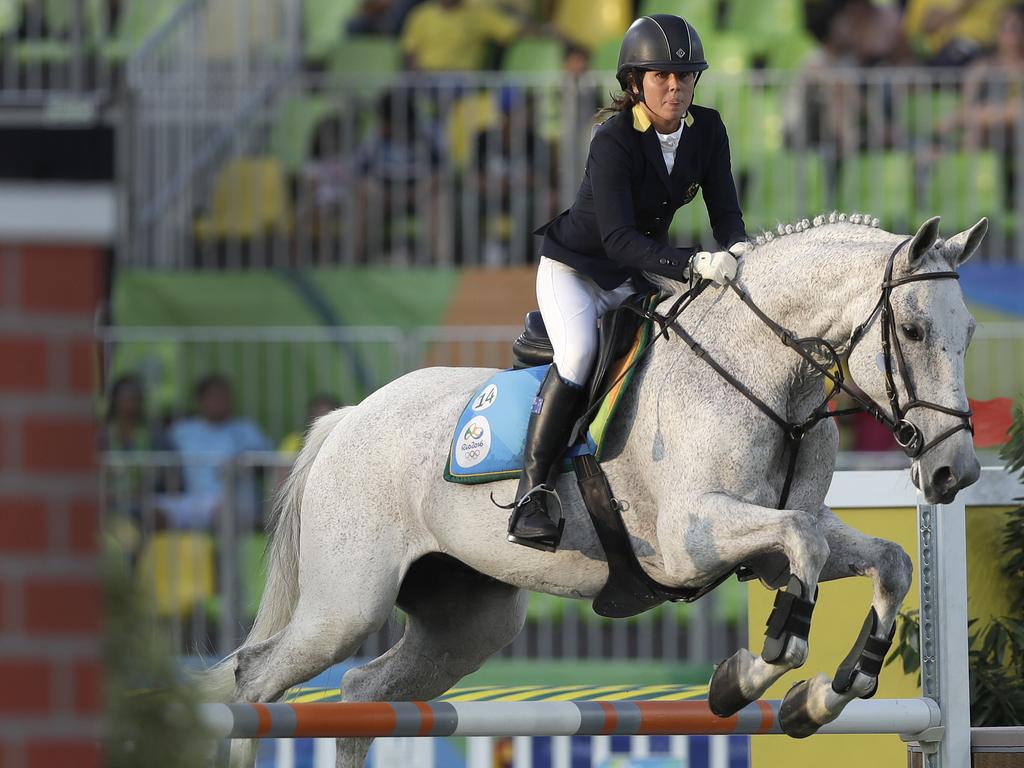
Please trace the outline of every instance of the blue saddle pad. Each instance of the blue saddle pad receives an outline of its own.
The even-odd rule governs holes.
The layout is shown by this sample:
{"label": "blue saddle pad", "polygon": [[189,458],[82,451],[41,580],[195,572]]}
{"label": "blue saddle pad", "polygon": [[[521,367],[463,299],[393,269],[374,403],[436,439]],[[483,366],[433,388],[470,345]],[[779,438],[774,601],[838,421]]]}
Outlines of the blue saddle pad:
{"label": "blue saddle pad", "polygon": [[[473,484],[518,477],[522,468],[522,459],[528,422],[533,404],[549,366],[545,365],[523,369],[499,371],[487,380],[476,392],[463,411],[453,438],[444,475],[446,480],[459,483]],[[595,453],[596,443],[588,432],[585,442],[581,441],[566,453],[566,459],[585,453]]]}

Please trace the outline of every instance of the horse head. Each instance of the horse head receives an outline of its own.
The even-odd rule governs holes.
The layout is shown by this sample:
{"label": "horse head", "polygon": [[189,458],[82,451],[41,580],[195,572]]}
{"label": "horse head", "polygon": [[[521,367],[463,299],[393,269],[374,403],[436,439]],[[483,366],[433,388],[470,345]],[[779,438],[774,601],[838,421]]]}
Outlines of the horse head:
{"label": "horse head", "polygon": [[944,242],[939,236],[939,217],[932,217],[890,254],[877,303],[865,322],[854,333],[848,361],[851,377],[880,406],[896,437],[912,461],[911,478],[930,503],[950,503],[959,490],[977,481],[981,467],[973,447],[969,408],[965,383],[965,354],[976,324],[965,304],[955,270],[972,256],[988,230],[987,218]]}

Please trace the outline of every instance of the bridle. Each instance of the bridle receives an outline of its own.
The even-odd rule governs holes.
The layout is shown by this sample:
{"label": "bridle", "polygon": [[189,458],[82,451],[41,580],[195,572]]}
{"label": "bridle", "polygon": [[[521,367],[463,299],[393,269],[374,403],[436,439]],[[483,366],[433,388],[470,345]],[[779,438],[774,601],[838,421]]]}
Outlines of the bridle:
{"label": "bridle", "polygon": [[[889,258],[879,299],[867,320],[853,330],[844,360],[846,362],[855,345],[862,339],[867,328],[876,316],[880,316],[886,393],[890,406],[891,415],[886,414],[854,381],[848,387],[848,391],[859,395],[858,399],[872,415],[889,429],[898,443],[910,458],[916,459],[960,430],[974,432],[970,410],[964,411],[919,399],[909,374],[899,340],[891,302],[892,288],[916,281],[942,279],[959,279],[959,274],[954,271],[923,273],[893,279],[892,274],[895,256],[907,240],[897,246]],[[905,416],[910,410],[922,407],[958,417],[960,422],[925,444],[920,428]],[[893,347],[904,388],[910,399],[902,408],[893,375]]]}
{"label": "bridle", "polygon": [[[643,352],[647,352],[659,338],[669,338],[669,328],[674,329],[696,354],[783,430],[789,451],[788,467],[778,507],[784,508],[795,473],[797,457],[803,437],[819,422],[825,419],[866,411],[889,430],[908,457],[916,459],[961,430],[974,432],[970,410],[960,410],[918,398],[899,342],[891,299],[892,289],[921,280],[960,279],[956,271],[920,273],[893,279],[892,274],[896,255],[912,239],[908,237],[897,245],[889,255],[879,298],[866,320],[854,329],[844,353],[840,354],[829,341],[817,337],[799,338],[766,315],[734,280],[726,281],[729,287],[786,346],[794,350],[832,385],[822,402],[802,422],[791,422],[781,416],[711,357],[677,321],[683,311],[709,284],[702,279],[676,300],[667,314],[662,315],[653,310],[640,313],[658,324],[660,331]],[[846,379],[850,355],[876,317],[880,318],[886,394],[889,402],[889,413],[863,390],[852,378]],[[927,408],[957,417],[960,422],[926,443],[920,428],[906,416],[914,408]],[[848,409],[830,410],[829,404],[840,391],[849,395],[858,405]],[[901,381],[910,399],[902,406],[894,379],[893,349]]]}

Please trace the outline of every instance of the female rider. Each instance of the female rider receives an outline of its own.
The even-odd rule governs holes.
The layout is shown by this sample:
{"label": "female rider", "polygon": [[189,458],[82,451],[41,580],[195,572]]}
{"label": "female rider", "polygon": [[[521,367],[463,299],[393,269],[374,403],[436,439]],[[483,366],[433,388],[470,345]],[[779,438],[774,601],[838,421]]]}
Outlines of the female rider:
{"label": "female rider", "polygon": [[[620,50],[616,77],[624,91],[606,111],[612,115],[598,127],[591,143],[586,171],[573,205],[535,233],[544,235],[537,277],[537,299],[554,351],[554,360],[534,402],[528,426],[523,468],[508,529],[508,540],[551,552],[558,546],[559,528],[548,514],[547,496],[556,496],[553,483],[573,425],[585,405],[584,388],[597,351],[597,319],[636,293],[651,290],[645,271],[683,282],[698,277],[720,285],[735,276],[738,256],[750,249],[731,172],[728,137],[718,112],[691,104],[699,74],[708,67],[698,32],[684,19],[675,15],[657,14],[637,19],[626,32]],[[692,200],[701,186],[715,240],[726,250],[711,252],[668,246],[668,229],[675,211]]]}

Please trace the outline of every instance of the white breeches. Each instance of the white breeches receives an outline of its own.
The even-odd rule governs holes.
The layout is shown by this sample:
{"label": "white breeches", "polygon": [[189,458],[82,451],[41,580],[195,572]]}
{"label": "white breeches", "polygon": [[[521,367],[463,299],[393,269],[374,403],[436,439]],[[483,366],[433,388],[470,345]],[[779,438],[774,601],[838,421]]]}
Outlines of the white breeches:
{"label": "white breeches", "polygon": [[537,276],[537,295],[539,307],[554,351],[554,360],[561,378],[581,386],[585,384],[596,357],[598,340],[597,320],[603,314],[622,305],[636,290],[631,280],[610,291],[603,290],[592,280],[563,263],[541,256]]}

